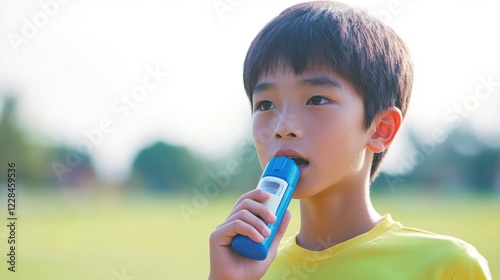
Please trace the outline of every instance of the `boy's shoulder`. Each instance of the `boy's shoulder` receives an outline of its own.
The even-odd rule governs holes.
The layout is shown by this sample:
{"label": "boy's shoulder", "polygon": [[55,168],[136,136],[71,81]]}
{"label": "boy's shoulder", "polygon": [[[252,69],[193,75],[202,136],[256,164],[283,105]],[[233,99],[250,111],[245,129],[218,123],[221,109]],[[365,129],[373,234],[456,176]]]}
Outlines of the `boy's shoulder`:
{"label": "boy's shoulder", "polygon": [[403,256],[413,254],[421,258],[429,260],[435,260],[436,264],[440,263],[443,265],[452,265],[464,264],[477,261],[486,263],[486,261],[479,253],[474,246],[463,240],[449,235],[440,234],[416,228],[403,226],[399,222],[400,228],[390,232],[386,236],[381,239],[388,238],[389,246],[399,247]]}
{"label": "boy's shoulder", "polygon": [[404,226],[398,222],[394,222],[394,228],[385,235],[380,236],[379,240],[374,240],[371,250],[377,250],[393,256],[393,261],[397,262],[396,258],[400,258],[404,262],[410,262],[414,264],[414,267],[419,267],[425,271],[425,279],[491,279],[491,275],[489,269],[487,260],[480,254],[474,246],[463,240],[449,235],[440,234],[416,228]]}
{"label": "boy's shoulder", "polygon": [[441,234],[417,228],[405,226],[398,222],[394,222],[398,225],[392,230],[387,232],[386,235],[380,236],[380,239],[388,238],[392,246],[396,246],[405,247],[412,250],[415,249],[423,250],[428,249],[436,254],[461,256],[466,252],[471,249],[472,245],[458,238],[448,235]]}
{"label": "boy's shoulder", "polygon": [[470,279],[491,279],[487,262],[472,245],[458,238],[404,226],[400,223],[392,220],[391,215],[385,215],[381,223],[368,232],[322,251],[309,251],[298,246],[295,241],[295,236],[283,241],[275,261],[271,266],[269,275],[278,276],[292,273],[287,271],[290,267],[301,268],[305,271],[309,269],[308,275],[318,279],[326,275],[338,275],[344,279],[346,275],[355,279],[410,279]]}

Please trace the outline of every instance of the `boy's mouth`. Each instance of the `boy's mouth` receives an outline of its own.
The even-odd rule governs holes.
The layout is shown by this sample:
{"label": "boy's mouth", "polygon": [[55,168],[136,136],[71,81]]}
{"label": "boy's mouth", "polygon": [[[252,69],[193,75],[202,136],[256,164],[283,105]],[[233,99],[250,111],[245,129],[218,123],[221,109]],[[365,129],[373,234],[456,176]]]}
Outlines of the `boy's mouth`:
{"label": "boy's mouth", "polygon": [[291,159],[300,167],[307,166],[309,163],[310,162],[306,160],[298,157],[292,156],[287,157]]}

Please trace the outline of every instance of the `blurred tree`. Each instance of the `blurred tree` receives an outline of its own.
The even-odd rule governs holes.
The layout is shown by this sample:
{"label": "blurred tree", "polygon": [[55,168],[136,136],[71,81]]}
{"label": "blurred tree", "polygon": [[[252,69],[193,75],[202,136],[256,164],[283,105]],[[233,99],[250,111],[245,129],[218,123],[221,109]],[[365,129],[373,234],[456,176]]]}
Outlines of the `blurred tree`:
{"label": "blurred tree", "polygon": [[145,184],[147,188],[153,191],[179,191],[192,188],[200,183],[200,180],[203,175],[203,165],[201,159],[193,157],[186,148],[172,145],[162,142],[157,142],[152,145],[141,150],[133,161],[133,167],[132,176],[133,180],[139,179]]}
{"label": "blurred tree", "polygon": [[23,152],[26,146],[25,138],[21,130],[16,126],[15,111],[17,101],[15,97],[9,95],[4,99],[3,106],[0,111],[0,159],[5,162],[10,161],[15,161]]}
{"label": "blurred tree", "polygon": [[410,139],[413,144],[415,151],[419,152],[422,157],[422,161],[414,167],[413,172],[406,177],[407,181],[418,184],[425,188],[438,190],[442,190],[446,189],[455,191],[466,190],[486,192],[491,192],[494,190],[498,171],[500,166],[500,150],[489,146],[483,143],[472,133],[470,128],[463,126],[450,132],[444,141],[431,147],[429,141],[418,137],[416,133],[411,134]]}
{"label": "blurred tree", "polygon": [[[54,185],[73,186],[79,184],[87,179],[95,179],[95,173],[93,168],[90,163],[90,157],[87,155],[82,155],[73,149],[67,149],[57,146],[45,146],[30,141],[30,136],[22,130],[16,117],[16,110],[17,100],[14,94],[8,94],[4,96],[0,117],[0,167],[0,182],[6,182],[7,162],[16,162],[16,168],[17,182],[22,184],[28,188],[40,188],[53,187]],[[54,169],[54,161],[60,165],[59,174]],[[72,160],[71,164],[67,164],[69,159]]]}
{"label": "blurred tree", "polygon": [[72,147],[65,148],[59,146],[55,147],[48,147],[45,149],[48,155],[44,158],[46,166],[49,162],[51,167],[50,173],[53,177],[51,179],[53,183],[62,187],[70,188],[84,186],[89,182],[95,182],[97,176],[93,167],[90,156],[86,153],[83,153]]}
{"label": "blurred tree", "polygon": [[499,151],[495,151],[491,149],[483,149],[470,163],[471,168],[474,170],[473,175],[471,179],[472,184],[476,189],[478,191],[485,192],[489,192],[494,190],[496,183],[496,179],[498,176],[497,172],[500,165],[500,155]]}
{"label": "blurred tree", "polygon": [[7,163],[12,162],[16,163],[16,176],[25,179],[31,179],[29,175],[24,167],[27,165],[26,154],[28,147],[25,135],[17,126],[16,113],[15,114],[17,101],[13,94],[6,94],[3,100],[3,108],[1,108],[0,123],[0,182],[6,182]]}

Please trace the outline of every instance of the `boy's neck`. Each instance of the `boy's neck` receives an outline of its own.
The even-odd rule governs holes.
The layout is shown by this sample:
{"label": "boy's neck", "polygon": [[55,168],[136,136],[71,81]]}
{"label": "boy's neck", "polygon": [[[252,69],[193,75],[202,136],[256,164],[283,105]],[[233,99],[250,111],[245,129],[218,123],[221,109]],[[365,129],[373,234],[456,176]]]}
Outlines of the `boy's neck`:
{"label": "boy's neck", "polygon": [[382,219],[381,215],[377,213],[372,204],[370,199],[368,186],[360,187],[345,186],[339,191],[331,191],[331,190],[311,198],[301,199],[300,203],[301,219],[301,225],[297,240],[299,246],[309,250],[320,251],[346,241],[370,230],[378,224]]}

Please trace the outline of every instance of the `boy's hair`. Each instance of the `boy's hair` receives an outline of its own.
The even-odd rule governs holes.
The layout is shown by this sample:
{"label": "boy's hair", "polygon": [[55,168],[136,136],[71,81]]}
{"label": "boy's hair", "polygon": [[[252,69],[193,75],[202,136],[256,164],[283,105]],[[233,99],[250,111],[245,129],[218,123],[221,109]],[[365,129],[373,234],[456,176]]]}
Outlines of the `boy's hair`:
{"label": "boy's hair", "polygon": [[[405,117],[410,96],[413,80],[413,68],[407,47],[392,29],[361,11],[340,3],[321,1],[299,4],[286,9],[263,28],[252,42],[245,58],[243,75],[245,91],[251,103],[254,87],[261,76],[280,71],[292,71],[296,75],[312,70],[331,71],[339,75],[351,84],[362,97],[364,104],[364,112],[365,128],[368,129],[377,114],[392,106],[399,108]],[[371,182],[376,177],[381,162],[386,151],[374,155],[370,175]]]}

